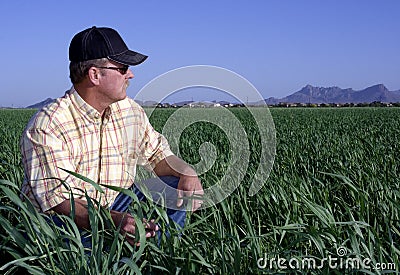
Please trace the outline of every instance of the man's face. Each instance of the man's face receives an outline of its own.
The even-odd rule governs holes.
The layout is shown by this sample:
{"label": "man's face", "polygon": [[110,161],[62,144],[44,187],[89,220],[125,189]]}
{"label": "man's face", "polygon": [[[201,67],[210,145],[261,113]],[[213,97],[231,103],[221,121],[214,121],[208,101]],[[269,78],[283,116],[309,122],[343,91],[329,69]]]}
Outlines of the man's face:
{"label": "man's face", "polygon": [[116,62],[110,61],[103,67],[108,67],[108,69],[104,68],[101,69],[101,76],[100,80],[99,93],[100,97],[107,99],[111,102],[116,102],[125,98],[126,96],[126,90],[129,85],[129,80],[133,78],[134,76],[131,70],[129,68],[124,75],[122,70],[110,69],[111,68],[123,68],[126,66]]}

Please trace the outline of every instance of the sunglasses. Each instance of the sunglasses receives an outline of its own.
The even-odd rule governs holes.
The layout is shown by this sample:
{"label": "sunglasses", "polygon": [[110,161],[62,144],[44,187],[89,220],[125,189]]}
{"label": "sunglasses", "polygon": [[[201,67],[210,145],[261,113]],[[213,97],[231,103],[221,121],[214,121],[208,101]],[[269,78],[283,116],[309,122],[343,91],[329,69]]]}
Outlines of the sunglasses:
{"label": "sunglasses", "polygon": [[127,72],[129,68],[130,67],[126,65],[122,67],[98,67],[96,68],[107,69],[116,70],[122,74],[123,75],[125,75]]}

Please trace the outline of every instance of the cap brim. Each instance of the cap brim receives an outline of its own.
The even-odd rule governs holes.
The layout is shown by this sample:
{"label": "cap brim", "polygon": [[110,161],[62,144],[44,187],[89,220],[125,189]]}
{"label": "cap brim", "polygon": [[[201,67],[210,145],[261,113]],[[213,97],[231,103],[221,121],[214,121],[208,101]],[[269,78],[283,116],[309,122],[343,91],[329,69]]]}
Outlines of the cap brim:
{"label": "cap brim", "polygon": [[116,62],[126,65],[132,66],[137,65],[145,61],[148,56],[141,54],[140,53],[129,50],[117,55],[108,56],[109,59]]}

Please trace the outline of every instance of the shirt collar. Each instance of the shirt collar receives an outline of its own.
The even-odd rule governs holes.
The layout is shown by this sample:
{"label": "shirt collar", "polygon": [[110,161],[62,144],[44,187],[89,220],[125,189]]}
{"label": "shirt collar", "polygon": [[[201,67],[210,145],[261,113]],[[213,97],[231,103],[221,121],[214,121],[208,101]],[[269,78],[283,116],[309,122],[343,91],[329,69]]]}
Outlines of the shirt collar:
{"label": "shirt collar", "polygon": [[73,86],[69,92],[68,92],[72,102],[79,111],[90,119],[94,121],[101,119],[101,114],[94,108],[82,99],[76,90],[75,90]]}

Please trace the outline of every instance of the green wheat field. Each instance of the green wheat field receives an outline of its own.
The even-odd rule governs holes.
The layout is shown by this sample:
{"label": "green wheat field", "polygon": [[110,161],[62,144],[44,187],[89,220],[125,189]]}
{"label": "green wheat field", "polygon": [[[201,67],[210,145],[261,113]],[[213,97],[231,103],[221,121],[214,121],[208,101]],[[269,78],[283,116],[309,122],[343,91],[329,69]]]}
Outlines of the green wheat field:
{"label": "green wheat field", "polygon": [[[259,160],[260,135],[249,111],[243,107],[230,109],[241,123],[251,148],[249,165],[239,187],[221,203],[189,215],[184,230],[180,230],[169,221],[164,207],[148,202],[134,201],[130,209],[138,222],[144,217],[156,219],[163,230],[168,229],[169,235],[162,233],[160,239],[145,239],[145,230],[139,223],[136,234],[141,246],[130,246],[111,222],[107,209],[99,208],[94,200],[89,202],[92,242],[92,252],[85,250],[72,217],[64,217],[66,228],[57,228],[27,202],[22,202],[19,196],[19,187],[23,180],[19,143],[22,131],[35,110],[0,110],[0,274],[251,274],[371,274],[400,273],[400,108],[270,108],[276,131],[276,156],[270,175],[257,195],[249,196],[248,191]],[[227,169],[233,148],[223,131],[211,123],[202,121],[192,124],[183,131],[179,143],[181,157],[192,165],[200,161],[199,149],[203,142],[214,144],[217,157],[211,168],[200,176],[205,188],[216,184]],[[174,109],[156,109],[150,118],[154,127],[160,132]],[[188,115],[195,116],[202,112],[214,112],[210,109],[191,109]]]}

